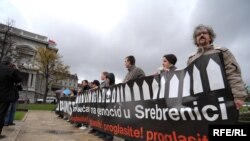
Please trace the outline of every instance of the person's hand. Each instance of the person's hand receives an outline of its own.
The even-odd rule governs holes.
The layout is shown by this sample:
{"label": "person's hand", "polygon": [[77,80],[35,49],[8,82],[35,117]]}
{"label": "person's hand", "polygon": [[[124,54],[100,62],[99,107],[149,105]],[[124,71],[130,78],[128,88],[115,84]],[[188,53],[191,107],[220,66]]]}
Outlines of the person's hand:
{"label": "person's hand", "polygon": [[234,102],[236,106],[237,110],[238,110],[243,106],[244,102],[243,100],[239,99],[235,99]]}
{"label": "person's hand", "polygon": [[18,69],[17,65],[13,64],[8,65],[11,67],[9,68]]}

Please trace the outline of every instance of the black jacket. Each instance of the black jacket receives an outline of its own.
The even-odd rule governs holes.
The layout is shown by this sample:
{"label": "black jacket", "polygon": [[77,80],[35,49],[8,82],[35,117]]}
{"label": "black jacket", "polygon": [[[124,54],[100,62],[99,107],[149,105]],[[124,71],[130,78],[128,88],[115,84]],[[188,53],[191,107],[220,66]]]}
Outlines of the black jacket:
{"label": "black jacket", "polygon": [[15,86],[15,84],[20,83],[21,81],[20,75],[18,70],[16,69],[10,68],[10,67],[6,65],[0,64],[0,102],[12,102],[17,100],[18,96],[18,91]]}

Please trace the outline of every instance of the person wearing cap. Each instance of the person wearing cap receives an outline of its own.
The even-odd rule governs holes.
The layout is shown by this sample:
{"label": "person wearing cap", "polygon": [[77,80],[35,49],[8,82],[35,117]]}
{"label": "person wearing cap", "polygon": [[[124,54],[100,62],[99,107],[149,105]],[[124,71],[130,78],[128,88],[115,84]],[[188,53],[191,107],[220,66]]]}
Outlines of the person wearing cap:
{"label": "person wearing cap", "polygon": [[177,57],[173,54],[167,54],[163,56],[163,58],[162,67],[159,68],[159,72],[158,72],[154,75],[157,75],[164,72],[173,71],[177,69],[177,67],[175,65],[177,61]]}
{"label": "person wearing cap", "polygon": [[162,63],[163,67],[163,71],[173,71],[177,69],[177,67],[175,65],[177,61],[177,59],[175,55],[173,54],[166,54],[168,55],[164,55],[163,58],[163,65]]}
{"label": "person wearing cap", "polygon": [[95,90],[95,89],[99,88],[100,84],[101,83],[97,80],[93,80],[93,82],[91,82],[91,90]]}
{"label": "person wearing cap", "polygon": [[13,102],[17,100],[18,98],[18,92],[16,88],[15,89],[15,84],[22,82],[20,77],[19,72],[17,69],[13,68],[12,59],[9,57],[4,57],[2,61],[2,63],[0,63],[0,139],[7,137],[5,135],[1,135],[2,129],[3,127],[6,114],[6,113],[11,102]]}

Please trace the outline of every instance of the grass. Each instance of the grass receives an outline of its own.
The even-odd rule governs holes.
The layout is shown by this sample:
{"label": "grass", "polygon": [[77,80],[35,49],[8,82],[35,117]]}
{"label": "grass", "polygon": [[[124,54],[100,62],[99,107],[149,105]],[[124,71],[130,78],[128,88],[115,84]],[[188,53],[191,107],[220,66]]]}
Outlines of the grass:
{"label": "grass", "polygon": [[50,104],[18,104],[16,113],[15,114],[15,120],[22,120],[24,117],[27,111],[19,111],[22,110],[45,110],[50,111],[55,109],[56,105]]}
{"label": "grass", "polygon": [[24,117],[26,113],[27,112],[21,111],[16,111],[15,114],[15,118],[13,119],[18,120],[22,120]]}
{"label": "grass", "polygon": [[240,109],[240,113],[250,112],[250,107],[243,107]]}
{"label": "grass", "polygon": [[239,123],[244,124],[250,124],[250,107],[242,107],[240,110]]}
{"label": "grass", "polygon": [[18,105],[17,109],[21,109],[36,110],[46,110],[50,111],[55,109],[56,105],[52,104],[18,104]]}

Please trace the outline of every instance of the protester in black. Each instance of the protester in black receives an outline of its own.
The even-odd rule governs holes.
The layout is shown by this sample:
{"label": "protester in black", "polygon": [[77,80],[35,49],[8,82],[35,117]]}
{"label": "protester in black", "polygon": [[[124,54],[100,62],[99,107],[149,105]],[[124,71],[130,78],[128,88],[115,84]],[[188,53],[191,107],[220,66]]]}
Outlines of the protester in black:
{"label": "protester in black", "polygon": [[12,59],[9,57],[5,57],[0,65],[0,139],[6,137],[3,135],[1,135],[2,130],[4,123],[4,121],[10,102],[14,102],[18,97],[18,92],[16,88],[15,89],[15,84],[16,84],[22,81],[19,75],[19,71],[18,70],[13,68],[13,64],[11,62]]}

